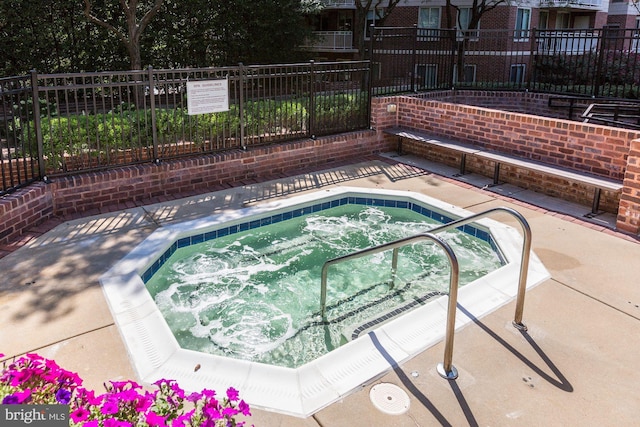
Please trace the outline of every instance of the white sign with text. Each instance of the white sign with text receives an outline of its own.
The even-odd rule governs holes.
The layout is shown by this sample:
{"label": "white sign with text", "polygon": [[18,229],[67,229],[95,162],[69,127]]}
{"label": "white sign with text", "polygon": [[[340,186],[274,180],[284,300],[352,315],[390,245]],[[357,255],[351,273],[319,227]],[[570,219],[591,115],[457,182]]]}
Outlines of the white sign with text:
{"label": "white sign with text", "polygon": [[187,82],[187,100],[188,114],[193,115],[229,111],[228,79],[219,79],[217,80],[210,80]]}

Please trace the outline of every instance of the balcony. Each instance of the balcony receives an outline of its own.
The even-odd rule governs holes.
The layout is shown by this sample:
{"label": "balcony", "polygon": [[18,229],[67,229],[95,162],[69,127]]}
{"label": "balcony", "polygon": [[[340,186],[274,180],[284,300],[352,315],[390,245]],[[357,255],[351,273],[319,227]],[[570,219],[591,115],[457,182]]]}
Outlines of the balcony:
{"label": "balcony", "polygon": [[546,31],[539,33],[537,38],[538,44],[538,51],[547,54],[583,54],[597,49],[599,37],[596,32],[586,30],[574,31],[568,31]]}
{"label": "balcony", "polygon": [[355,0],[320,0],[320,1],[325,9],[355,9]]}
{"label": "balcony", "polygon": [[571,9],[594,10],[600,10],[602,7],[602,0],[540,0],[540,8],[567,8]]}
{"label": "balcony", "polygon": [[317,31],[312,33],[314,38],[312,43],[307,43],[304,48],[311,51],[328,52],[354,52],[356,51],[353,46],[353,35],[352,31]]}

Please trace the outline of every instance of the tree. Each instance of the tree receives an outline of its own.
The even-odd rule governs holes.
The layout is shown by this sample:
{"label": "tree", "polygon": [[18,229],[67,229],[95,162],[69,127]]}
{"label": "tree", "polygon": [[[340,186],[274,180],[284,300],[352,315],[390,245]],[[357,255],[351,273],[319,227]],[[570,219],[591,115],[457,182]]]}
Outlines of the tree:
{"label": "tree", "polygon": [[364,59],[365,45],[365,33],[366,29],[368,12],[373,11],[375,15],[375,26],[383,26],[386,19],[393,11],[400,1],[401,0],[356,0],[355,2],[356,8],[353,35],[353,42],[358,52],[360,59]]}
{"label": "tree", "polygon": [[[130,61],[130,67],[133,71],[142,69],[141,47],[141,36],[153,18],[159,11],[163,4],[163,0],[149,0],[140,2],[137,0],[120,0],[120,7],[121,11],[124,15],[124,22],[114,16],[99,18],[92,13],[93,4],[92,0],[84,0],[85,7],[84,14],[88,20],[104,28],[117,36],[127,49]],[[138,20],[139,8],[142,13],[142,18]],[[108,22],[110,18],[115,20],[115,22]]]}
{"label": "tree", "polygon": [[[477,30],[482,16],[499,6],[510,4],[511,0],[473,0],[471,6],[459,6],[452,3],[452,0],[446,0],[445,13],[446,27],[450,29],[456,28],[458,30],[449,32],[451,38],[456,47],[456,67],[457,69],[456,82],[465,82],[464,64],[465,52],[469,41],[476,36]],[[461,22],[462,16],[459,10],[463,7],[469,10],[466,22]],[[455,10],[455,21],[453,15]]]}

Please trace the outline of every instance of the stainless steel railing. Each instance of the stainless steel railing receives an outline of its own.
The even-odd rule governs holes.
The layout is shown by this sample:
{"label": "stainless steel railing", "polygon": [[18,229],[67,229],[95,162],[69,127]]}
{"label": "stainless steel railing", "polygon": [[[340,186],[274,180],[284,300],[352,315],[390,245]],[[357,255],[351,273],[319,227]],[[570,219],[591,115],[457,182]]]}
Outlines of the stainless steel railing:
{"label": "stainless steel railing", "polygon": [[505,212],[515,217],[521,225],[523,232],[523,244],[514,319],[512,323],[518,330],[527,330],[526,326],[522,322],[523,310],[531,244],[531,229],[525,218],[518,212],[513,209],[504,207],[497,207],[442,225],[426,232],[369,248],[329,260],[324,263],[321,274],[321,315],[325,319],[326,311],[327,277],[329,267],[342,262],[393,249],[392,266],[392,283],[395,278],[399,248],[418,241],[430,240],[442,247],[446,254],[451,266],[449,294],[443,363],[438,364],[437,371],[443,378],[454,380],[459,376],[452,362],[459,273],[459,266],[457,258],[453,250],[446,242],[435,234],[459,227],[497,212]]}

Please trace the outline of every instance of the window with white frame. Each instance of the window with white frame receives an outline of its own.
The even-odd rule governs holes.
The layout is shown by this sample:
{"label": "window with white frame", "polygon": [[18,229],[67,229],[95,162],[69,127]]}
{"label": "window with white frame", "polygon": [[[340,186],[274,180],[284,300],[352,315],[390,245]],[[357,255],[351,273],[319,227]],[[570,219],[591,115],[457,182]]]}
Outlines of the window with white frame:
{"label": "window with white frame", "polygon": [[516,40],[525,41],[529,39],[530,21],[531,9],[522,8],[518,8],[517,12],[514,37]]}
{"label": "window with white frame", "polygon": [[380,18],[383,14],[383,10],[379,9],[371,10],[367,11],[367,16],[365,24],[365,39],[370,39],[371,33],[371,27],[376,25],[376,23]]}
{"label": "window with white frame", "polygon": [[[469,25],[471,21],[472,13],[472,8],[459,8],[458,10],[456,28],[458,31],[458,38],[460,39],[464,38],[464,34],[461,32],[469,29]],[[470,40],[477,40],[478,36],[478,30],[480,26],[478,22],[477,28],[470,31],[467,35]]]}
{"label": "window with white frame", "polygon": [[428,89],[437,87],[437,64],[416,64],[416,83],[419,89]]}
{"label": "window with white frame", "polygon": [[640,53],[640,16],[637,16],[635,22],[635,29],[633,33],[632,43],[631,50],[635,52],[636,53]]}
{"label": "window with white frame", "polygon": [[[464,72],[463,76],[464,80],[464,83],[474,83],[476,80],[476,65],[472,65],[464,64]],[[453,71],[453,82],[458,84],[457,64],[454,64]]]}
{"label": "window with white frame", "polygon": [[422,7],[419,9],[418,26],[418,34],[421,40],[436,40],[439,36],[441,9],[438,7]]}
{"label": "window with white frame", "polygon": [[519,85],[524,83],[525,79],[525,74],[526,68],[525,64],[512,64],[510,70],[510,82]]}

